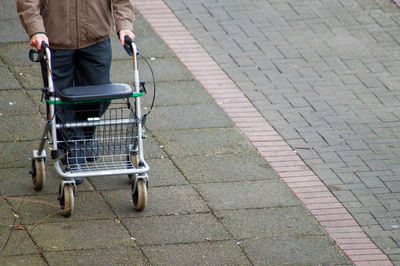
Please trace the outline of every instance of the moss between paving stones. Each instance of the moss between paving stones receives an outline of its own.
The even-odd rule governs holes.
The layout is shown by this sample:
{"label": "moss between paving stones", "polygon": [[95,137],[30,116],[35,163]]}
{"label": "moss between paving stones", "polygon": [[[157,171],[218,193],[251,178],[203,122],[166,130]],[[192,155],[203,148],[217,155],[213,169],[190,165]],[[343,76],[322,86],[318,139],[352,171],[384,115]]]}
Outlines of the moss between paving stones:
{"label": "moss between paving stones", "polygon": [[183,185],[184,186],[177,186],[155,187],[149,189],[148,194],[148,203],[144,212],[138,212],[134,211],[133,206],[131,192],[130,190],[123,190],[103,191],[102,193],[108,203],[116,214],[121,218],[130,217],[150,216],[159,215],[173,215],[194,213],[203,212],[208,212],[210,211],[206,204],[192,187]]}
{"label": "moss between paving stones", "polygon": [[138,244],[141,245],[170,244],[187,243],[202,242],[208,240],[212,240],[212,241],[229,239],[229,235],[212,214],[193,214],[189,215],[169,216],[158,216],[134,218],[127,218],[122,221],[127,227],[131,234],[135,237]]}
{"label": "moss between paving stones", "polygon": [[205,265],[213,265],[217,266],[222,265],[251,265],[251,264],[241,251],[239,247],[236,243],[236,241],[222,241],[214,242],[208,241],[202,243],[179,245],[169,245],[157,246],[143,247],[144,252],[153,265],[196,265],[200,264]]}

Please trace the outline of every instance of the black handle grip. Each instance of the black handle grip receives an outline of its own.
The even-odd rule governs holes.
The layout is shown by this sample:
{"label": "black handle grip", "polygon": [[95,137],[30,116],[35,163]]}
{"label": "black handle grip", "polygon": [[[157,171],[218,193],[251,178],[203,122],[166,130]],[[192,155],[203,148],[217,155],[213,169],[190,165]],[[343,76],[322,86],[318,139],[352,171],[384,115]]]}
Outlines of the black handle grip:
{"label": "black handle grip", "polygon": [[43,60],[44,60],[46,52],[45,52],[47,47],[48,49],[49,47],[47,43],[43,41],[41,44],[41,49],[38,51],[31,49],[29,52],[29,59],[33,62],[39,62]]}
{"label": "black handle grip", "polygon": [[133,53],[132,42],[134,42],[133,39],[126,35],[125,37],[124,35],[124,40],[126,44],[124,46],[125,51],[126,51],[129,56],[133,56]]}

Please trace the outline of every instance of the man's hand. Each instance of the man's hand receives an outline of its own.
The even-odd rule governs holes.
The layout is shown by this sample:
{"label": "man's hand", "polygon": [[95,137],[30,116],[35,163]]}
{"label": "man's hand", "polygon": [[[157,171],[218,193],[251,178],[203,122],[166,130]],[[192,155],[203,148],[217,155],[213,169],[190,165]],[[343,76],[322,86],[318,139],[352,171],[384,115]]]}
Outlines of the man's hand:
{"label": "man's hand", "polygon": [[131,32],[133,31],[127,30],[122,30],[120,31],[119,32],[119,38],[122,45],[127,45],[124,40],[125,36],[126,36],[130,37],[133,41],[135,37],[135,35]]}
{"label": "man's hand", "polygon": [[49,43],[48,39],[46,35],[41,33],[39,33],[32,36],[30,41],[30,45],[34,47],[38,50],[41,50],[41,45],[43,41],[48,44],[50,44]]}

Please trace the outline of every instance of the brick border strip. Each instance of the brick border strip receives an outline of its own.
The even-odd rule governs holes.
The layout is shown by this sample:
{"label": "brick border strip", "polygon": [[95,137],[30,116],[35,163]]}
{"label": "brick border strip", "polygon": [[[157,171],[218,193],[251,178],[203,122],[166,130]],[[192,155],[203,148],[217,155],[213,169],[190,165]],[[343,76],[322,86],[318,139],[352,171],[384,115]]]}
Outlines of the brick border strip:
{"label": "brick border strip", "polygon": [[369,238],[354,219],[323,183],[286,142],[269,124],[242,92],[186,29],[169,8],[162,0],[136,0],[136,7],[157,33],[164,41],[193,75],[203,86],[232,120],[237,128],[242,132],[303,203],[331,237],[355,265],[393,265],[389,259]]}
{"label": "brick border strip", "polygon": [[400,7],[400,0],[392,0],[393,3],[399,7]]}

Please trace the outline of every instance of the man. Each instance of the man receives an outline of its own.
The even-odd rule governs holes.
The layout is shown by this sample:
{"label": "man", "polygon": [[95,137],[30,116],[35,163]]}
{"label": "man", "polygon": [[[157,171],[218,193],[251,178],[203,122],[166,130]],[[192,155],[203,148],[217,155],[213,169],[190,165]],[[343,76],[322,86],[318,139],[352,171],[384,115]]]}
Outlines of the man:
{"label": "man", "polygon": [[[110,84],[111,48],[109,36],[115,27],[119,37],[121,44],[125,44],[124,39],[126,35],[134,40],[133,28],[134,14],[134,6],[132,0],[16,0],[18,14],[22,25],[30,38],[30,45],[40,51],[42,42],[48,43],[53,55],[51,59],[53,82],[56,90],[68,87],[106,84]],[[72,122],[78,120],[85,120],[85,114],[81,110],[90,108],[99,110],[97,114],[90,114],[100,116],[107,109],[107,104],[102,103],[79,105],[69,104],[57,106],[57,112],[65,122]],[[60,131],[58,135],[64,134],[90,139],[94,132],[94,128],[84,129],[67,130],[65,133]],[[82,158],[68,164],[82,164]],[[77,183],[84,181],[76,179]],[[47,82],[44,76],[45,87]],[[73,157],[79,157],[76,153]]]}

